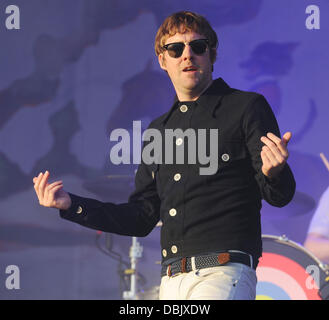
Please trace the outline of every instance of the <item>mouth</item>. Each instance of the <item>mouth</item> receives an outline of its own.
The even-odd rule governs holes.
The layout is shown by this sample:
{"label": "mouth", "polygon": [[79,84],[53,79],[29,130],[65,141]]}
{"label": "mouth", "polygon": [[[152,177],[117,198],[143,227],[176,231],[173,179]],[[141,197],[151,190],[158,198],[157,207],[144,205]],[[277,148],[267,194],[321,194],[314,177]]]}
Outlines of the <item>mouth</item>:
{"label": "mouth", "polygon": [[193,73],[197,71],[198,70],[197,67],[193,66],[189,66],[185,68],[184,67],[183,72],[188,73]]}

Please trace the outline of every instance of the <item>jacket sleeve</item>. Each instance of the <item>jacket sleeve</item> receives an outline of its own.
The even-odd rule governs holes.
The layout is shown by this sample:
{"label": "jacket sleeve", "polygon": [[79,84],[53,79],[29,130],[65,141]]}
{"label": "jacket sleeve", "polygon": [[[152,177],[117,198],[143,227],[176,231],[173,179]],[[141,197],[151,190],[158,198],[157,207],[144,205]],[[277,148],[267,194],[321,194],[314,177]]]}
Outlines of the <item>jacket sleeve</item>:
{"label": "jacket sleeve", "polygon": [[248,151],[251,157],[252,165],[256,173],[255,176],[257,182],[261,193],[262,198],[272,205],[278,207],[282,207],[288,204],[292,199],[294,195],[296,187],[295,179],[287,162],[281,172],[274,179],[270,179],[262,173],[262,160],[260,155],[262,148],[264,145],[260,140],[261,136],[266,136],[267,132],[271,132],[277,136],[281,137],[280,131],[275,117],[271,108],[264,97],[258,94],[249,104],[245,111],[243,119],[243,127]]}
{"label": "jacket sleeve", "polygon": [[60,210],[60,216],[65,219],[69,220],[90,228],[103,231],[122,235],[143,237],[150,233],[159,220],[160,200],[156,188],[156,183],[149,168],[142,162],[138,168],[135,179],[135,191],[130,195],[127,203],[116,204],[109,202],[106,203],[93,199],[86,198],[71,194],[72,206],[67,210]]}

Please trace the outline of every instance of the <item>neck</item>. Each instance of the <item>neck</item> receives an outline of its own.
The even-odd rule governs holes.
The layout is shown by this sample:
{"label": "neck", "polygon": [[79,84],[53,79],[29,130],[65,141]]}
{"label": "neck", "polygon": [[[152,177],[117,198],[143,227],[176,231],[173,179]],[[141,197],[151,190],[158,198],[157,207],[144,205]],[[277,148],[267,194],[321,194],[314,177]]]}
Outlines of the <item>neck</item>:
{"label": "neck", "polygon": [[211,78],[210,81],[202,88],[198,90],[198,89],[191,91],[181,92],[183,91],[178,92],[176,91],[177,96],[179,101],[196,101],[203,93],[203,92],[207,90],[212,83],[213,81]]}

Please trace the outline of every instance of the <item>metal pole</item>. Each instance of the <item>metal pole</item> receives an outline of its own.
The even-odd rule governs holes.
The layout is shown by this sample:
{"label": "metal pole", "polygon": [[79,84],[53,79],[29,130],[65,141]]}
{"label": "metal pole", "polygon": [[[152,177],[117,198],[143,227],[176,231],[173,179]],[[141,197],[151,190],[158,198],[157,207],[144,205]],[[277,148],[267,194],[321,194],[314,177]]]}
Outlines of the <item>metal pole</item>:
{"label": "metal pole", "polygon": [[130,291],[124,291],[123,294],[123,298],[126,300],[132,300],[136,299],[137,289],[137,259],[141,257],[142,255],[143,248],[138,241],[136,237],[132,237],[132,245],[130,249],[130,253],[131,269],[126,270],[126,274],[130,274]]}

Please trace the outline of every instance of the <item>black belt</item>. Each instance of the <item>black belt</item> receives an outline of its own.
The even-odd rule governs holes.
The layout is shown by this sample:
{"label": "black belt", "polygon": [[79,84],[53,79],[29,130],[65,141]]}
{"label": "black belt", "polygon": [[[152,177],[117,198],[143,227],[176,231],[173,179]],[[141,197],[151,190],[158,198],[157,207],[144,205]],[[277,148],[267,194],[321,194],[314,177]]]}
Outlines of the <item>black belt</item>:
{"label": "black belt", "polygon": [[194,270],[224,265],[229,262],[240,263],[244,264],[256,270],[256,265],[253,261],[252,256],[248,254],[241,252],[231,252],[224,252],[216,254],[198,256],[194,257],[195,267],[192,266],[192,258],[188,257],[180,259],[168,265],[163,265],[161,271],[161,276],[172,276],[178,273],[185,273]]}

